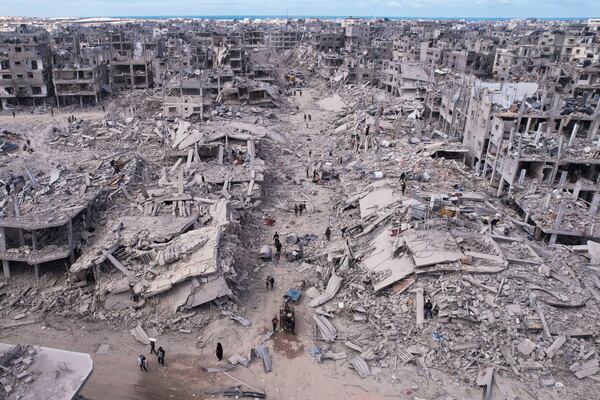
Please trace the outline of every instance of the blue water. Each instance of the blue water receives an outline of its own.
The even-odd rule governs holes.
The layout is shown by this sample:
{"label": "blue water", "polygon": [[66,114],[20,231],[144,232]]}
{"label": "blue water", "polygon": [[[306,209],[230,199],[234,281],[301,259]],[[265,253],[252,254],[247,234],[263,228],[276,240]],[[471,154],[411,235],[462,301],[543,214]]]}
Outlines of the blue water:
{"label": "blue water", "polygon": [[501,18],[493,17],[433,17],[397,16],[345,16],[341,15],[337,16],[323,16],[303,15],[299,16],[287,15],[204,15],[194,16],[174,15],[172,16],[107,16],[106,18],[148,19],[173,19],[177,18],[190,19],[223,20],[242,20],[246,18],[251,19],[294,19],[303,18],[301,19],[315,18],[327,20],[350,18],[369,19],[386,18],[390,20],[454,20],[477,21],[502,21],[514,19],[527,19],[548,20],[552,21],[557,20],[565,21],[576,20],[586,20],[594,17],[573,17],[569,18],[559,17],[505,17]]}

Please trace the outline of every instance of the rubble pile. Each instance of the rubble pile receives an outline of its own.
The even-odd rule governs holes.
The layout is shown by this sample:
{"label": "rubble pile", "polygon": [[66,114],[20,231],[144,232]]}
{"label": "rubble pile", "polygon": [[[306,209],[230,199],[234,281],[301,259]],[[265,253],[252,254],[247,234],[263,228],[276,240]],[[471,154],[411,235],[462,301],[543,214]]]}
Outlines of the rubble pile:
{"label": "rubble pile", "polygon": [[[359,109],[331,120],[333,141],[339,145],[324,150],[322,162],[333,166],[339,171],[340,185],[330,181],[321,182],[335,191],[331,208],[331,229],[343,236],[328,247],[311,249],[306,260],[318,264],[303,269],[315,309],[315,338],[324,343],[323,356],[335,353],[334,359],[347,359],[361,377],[394,370],[399,363],[415,363],[422,373],[428,375],[431,368],[446,371],[458,380],[477,385],[480,370],[491,367],[525,383],[540,381],[542,386],[563,385],[554,371],[567,370],[578,379],[598,373],[595,336],[600,315],[598,305],[600,285],[586,247],[557,246],[552,248],[533,240],[532,230],[507,203],[499,202],[476,175],[460,166],[453,159],[434,158],[440,150],[461,150],[449,143],[431,140],[412,142],[409,134],[397,135],[384,129],[366,145],[350,147],[349,142],[360,136],[365,144],[364,126],[352,125],[347,129],[334,129],[347,121],[360,119],[364,112]],[[424,319],[424,301],[431,301],[433,318]],[[406,181],[406,194],[401,191],[401,180]],[[499,221],[492,228],[491,221],[499,216]]]}
{"label": "rubble pile", "polygon": [[0,385],[3,389],[3,396],[17,396],[22,395],[27,392],[28,385],[32,383],[35,378],[27,368],[33,363],[36,356],[36,351],[32,346],[26,345],[16,345],[6,351],[0,353],[0,380]]}

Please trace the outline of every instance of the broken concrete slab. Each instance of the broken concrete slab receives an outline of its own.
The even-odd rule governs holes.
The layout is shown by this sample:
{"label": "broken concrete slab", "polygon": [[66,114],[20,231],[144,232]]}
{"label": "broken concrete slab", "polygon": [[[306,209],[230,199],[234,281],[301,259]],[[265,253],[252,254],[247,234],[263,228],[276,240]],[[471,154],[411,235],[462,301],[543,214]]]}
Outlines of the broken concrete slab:
{"label": "broken concrete slab", "polygon": [[535,343],[528,339],[524,339],[517,345],[517,349],[523,354],[529,356],[537,346]]}
{"label": "broken concrete slab", "polygon": [[547,357],[551,359],[553,358],[556,353],[566,342],[566,336],[559,336],[545,352]]}
{"label": "broken concrete slab", "polygon": [[327,302],[335,296],[339,289],[344,278],[333,273],[330,278],[327,285],[326,289],[320,296],[316,297],[309,303],[310,307],[314,308],[319,306]]}

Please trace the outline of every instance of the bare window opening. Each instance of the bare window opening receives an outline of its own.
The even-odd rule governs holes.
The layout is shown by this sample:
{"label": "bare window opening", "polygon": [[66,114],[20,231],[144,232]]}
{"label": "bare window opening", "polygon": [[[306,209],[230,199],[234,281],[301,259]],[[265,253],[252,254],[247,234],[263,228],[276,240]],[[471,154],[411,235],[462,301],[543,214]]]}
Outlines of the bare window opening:
{"label": "bare window opening", "polygon": [[17,65],[21,65],[21,62],[19,61],[15,61],[14,64]]}
{"label": "bare window opening", "polygon": [[35,86],[31,88],[32,90],[32,94],[34,95],[38,95],[42,93],[41,87]]}
{"label": "bare window opening", "polygon": [[17,52],[21,52],[22,50],[22,48],[20,47],[15,47],[15,51]]}
{"label": "bare window opening", "polygon": [[25,77],[21,74],[17,74],[17,78],[19,79]]}
{"label": "bare window opening", "polygon": [[32,60],[31,63],[31,67],[33,70],[37,70],[38,68],[38,64],[36,60]]}

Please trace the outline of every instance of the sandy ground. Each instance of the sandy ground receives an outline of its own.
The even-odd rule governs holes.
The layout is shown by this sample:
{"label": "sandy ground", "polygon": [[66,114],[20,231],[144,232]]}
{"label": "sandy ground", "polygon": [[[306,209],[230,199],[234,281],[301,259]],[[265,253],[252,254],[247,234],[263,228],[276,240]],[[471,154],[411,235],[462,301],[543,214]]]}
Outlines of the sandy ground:
{"label": "sandy ground", "polygon": [[[134,341],[125,326],[111,327],[48,316],[46,321],[12,330],[0,331],[0,341],[12,343],[23,342],[91,353],[95,364],[93,373],[82,392],[86,398],[94,400],[115,400],[196,399],[223,398],[212,393],[238,384],[233,377],[267,393],[268,399],[354,399],[367,400],[433,398],[448,393],[459,399],[471,399],[480,398],[477,390],[459,385],[450,378],[433,370],[433,379],[418,375],[414,366],[399,366],[393,373],[397,383],[380,382],[377,376],[362,380],[348,366],[347,360],[316,363],[309,352],[314,346],[310,318],[313,312],[308,310],[307,301],[301,301],[296,310],[297,336],[279,333],[268,343],[273,361],[273,372],[265,374],[260,360],[253,361],[250,368],[238,367],[228,372],[231,377],[222,373],[209,374],[202,371],[202,367],[226,366],[226,361],[219,363],[214,354],[216,342],[221,342],[225,350],[225,359],[237,352],[244,355],[247,349],[256,345],[259,337],[270,329],[272,316],[278,313],[283,294],[302,278],[294,269],[298,264],[289,264],[283,260],[277,265],[268,263],[248,279],[249,289],[240,300],[240,306],[245,307],[245,314],[253,323],[251,327],[245,328],[230,320],[219,320],[202,330],[191,334],[172,333],[159,337],[158,345],[165,347],[167,365],[163,367],[157,364],[155,357],[149,355],[149,349]],[[296,186],[291,180],[268,188],[270,196],[280,196],[279,201],[296,198],[297,193],[315,193],[311,198],[316,208],[314,212],[295,218],[293,213],[277,209],[272,215],[277,221],[274,227],[264,227],[264,243],[270,242],[274,232],[314,233],[322,237],[328,223],[328,210],[331,190],[306,182]],[[294,115],[280,115],[280,132],[286,141],[285,146],[307,156],[310,149],[315,159],[328,152],[327,136],[320,133],[327,113],[318,109],[312,98],[313,91],[306,89],[302,95],[294,98],[301,111]],[[0,116],[0,125],[7,129],[21,130],[25,123],[41,129],[48,126],[50,115],[20,115],[15,119],[5,114]],[[149,360],[149,372],[143,372],[136,366],[137,356],[144,352]],[[276,283],[274,291],[266,291],[264,282],[267,275],[274,275]],[[94,354],[100,343],[108,343],[111,347],[107,355]],[[84,118],[102,118],[102,112],[86,111],[76,115]],[[303,117],[304,112],[312,114],[312,122],[308,130],[304,124]],[[34,146],[43,146],[43,139],[36,135],[31,135]],[[297,178],[305,178],[305,167],[297,169]],[[58,121],[66,121],[67,114],[54,113]],[[208,340],[204,349],[197,346],[197,338],[201,342]],[[267,206],[272,198],[266,198]]]}
{"label": "sandy ground", "polygon": [[73,115],[80,119],[97,121],[104,118],[104,114],[101,109],[76,109],[70,108],[63,110],[54,110],[54,116],[49,111],[43,114],[31,114],[24,111],[17,112],[14,118],[10,112],[5,111],[0,114],[0,130],[6,130],[19,134],[22,140],[17,143],[22,146],[28,138],[34,150],[31,154],[23,153],[20,162],[11,161],[11,155],[3,159],[8,159],[8,164],[14,168],[21,167],[23,163],[27,165],[34,165],[41,169],[50,168],[57,163],[76,163],[82,160],[94,159],[95,155],[90,149],[73,148],[71,152],[67,150],[58,150],[48,145],[50,140],[49,127],[57,127],[66,128],[68,124],[67,120],[69,116]]}

